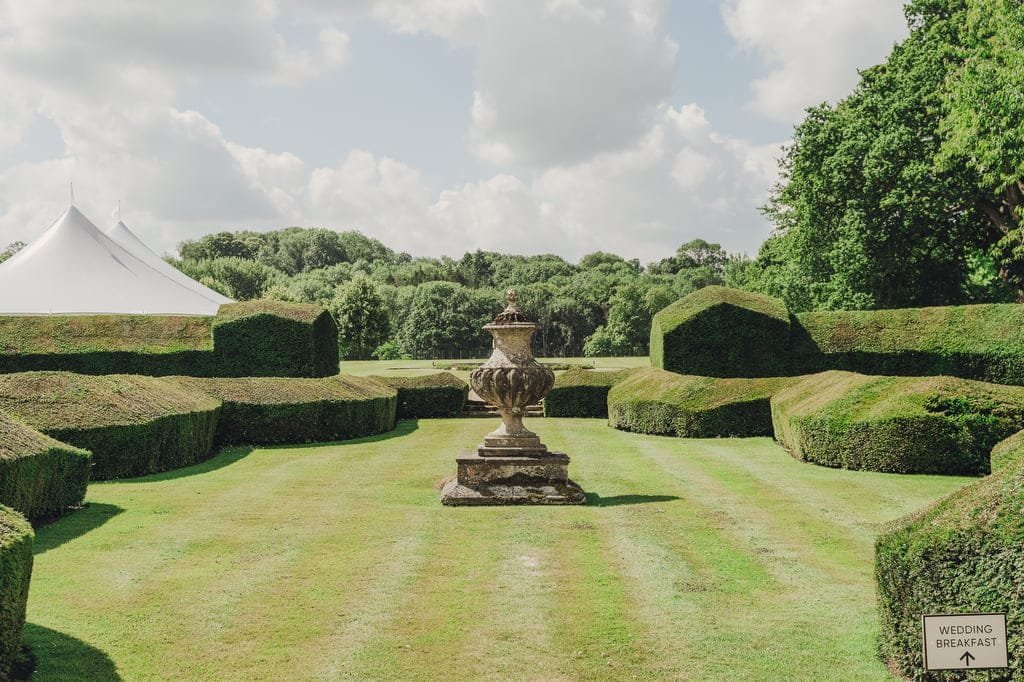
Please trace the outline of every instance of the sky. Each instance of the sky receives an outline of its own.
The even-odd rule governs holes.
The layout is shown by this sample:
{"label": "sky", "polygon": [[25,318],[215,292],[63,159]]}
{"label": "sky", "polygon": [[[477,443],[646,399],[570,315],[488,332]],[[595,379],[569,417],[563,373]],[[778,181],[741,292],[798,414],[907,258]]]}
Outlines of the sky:
{"label": "sky", "polygon": [[355,229],[416,256],[460,255],[475,248],[513,253],[555,253],[574,261],[598,249],[653,263],[694,237],[720,243],[730,251],[754,255],[771,228],[759,212],[777,178],[777,160],[807,106],[842,98],[857,83],[858,70],[880,62],[907,32],[901,3],[885,0],[244,0],[220,3],[203,0],[0,0],[0,244],[36,238],[67,208],[73,182],[75,203],[102,228],[120,201],[122,219],[158,253],[173,253],[179,242],[218,230],[275,229],[292,225]]}

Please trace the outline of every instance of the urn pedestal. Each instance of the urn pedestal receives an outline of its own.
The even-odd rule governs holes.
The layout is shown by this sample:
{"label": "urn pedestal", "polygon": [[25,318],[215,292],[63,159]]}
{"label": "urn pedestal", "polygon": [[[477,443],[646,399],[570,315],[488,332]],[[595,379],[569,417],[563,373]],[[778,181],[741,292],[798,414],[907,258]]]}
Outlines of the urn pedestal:
{"label": "urn pedestal", "polygon": [[569,455],[549,451],[537,435],[522,425],[526,407],[544,397],[553,386],[554,376],[551,370],[537,363],[531,352],[530,343],[537,325],[529,321],[519,308],[515,289],[507,293],[507,308],[485,327],[494,337],[492,355],[482,366],[471,373],[470,382],[476,394],[496,408],[503,421],[498,428],[486,435],[476,451],[461,453],[456,459],[458,474],[444,485],[441,497],[443,504],[450,505],[579,504],[586,502],[584,492],[568,476]]}

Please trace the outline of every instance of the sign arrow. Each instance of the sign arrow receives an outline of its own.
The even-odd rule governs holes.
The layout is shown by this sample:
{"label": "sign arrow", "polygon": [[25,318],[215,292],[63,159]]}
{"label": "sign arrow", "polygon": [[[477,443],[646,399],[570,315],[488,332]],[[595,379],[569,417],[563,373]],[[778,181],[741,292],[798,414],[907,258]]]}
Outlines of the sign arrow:
{"label": "sign arrow", "polygon": [[971,659],[972,660],[976,658],[969,651],[965,651],[963,655],[958,659],[964,661],[966,666],[969,667],[971,663]]}

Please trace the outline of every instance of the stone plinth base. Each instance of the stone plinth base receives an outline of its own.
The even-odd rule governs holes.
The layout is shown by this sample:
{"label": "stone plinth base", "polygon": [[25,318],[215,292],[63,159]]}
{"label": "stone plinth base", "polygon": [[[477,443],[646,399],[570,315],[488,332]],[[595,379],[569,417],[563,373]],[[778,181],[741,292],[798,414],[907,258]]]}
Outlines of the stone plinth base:
{"label": "stone plinth base", "polygon": [[563,453],[548,452],[538,456],[483,456],[479,453],[465,453],[456,458],[458,467],[457,476],[444,486],[441,497],[442,503],[449,506],[470,505],[561,504],[581,504],[585,502],[585,496],[581,488],[568,478],[569,457]]}

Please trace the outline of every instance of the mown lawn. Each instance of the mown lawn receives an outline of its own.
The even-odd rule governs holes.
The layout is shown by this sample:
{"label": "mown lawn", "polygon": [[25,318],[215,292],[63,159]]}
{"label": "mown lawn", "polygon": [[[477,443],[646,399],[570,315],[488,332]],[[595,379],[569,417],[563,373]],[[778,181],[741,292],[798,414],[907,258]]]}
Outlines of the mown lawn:
{"label": "mown lawn", "polygon": [[531,421],[550,446],[571,452],[574,477],[593,497],[586,507],[449,509],[438,504],[438,482],[454,472],[454,453],[475,446],[491,423],[466,419],[405,422],[386,436],[337,444],[227,451],[202,466],[143,479],[91,485],[88,508],[39,531],[26,637],[40,659],[36,680],[164,680],[505,679],[888,680],[875,654],[876,619],[871,544],[881,524],[964,484],[964,478],[890,475],[826,469],[796,462],[769,439],[678,440],[617,432],[598,420],[548,419]]}

